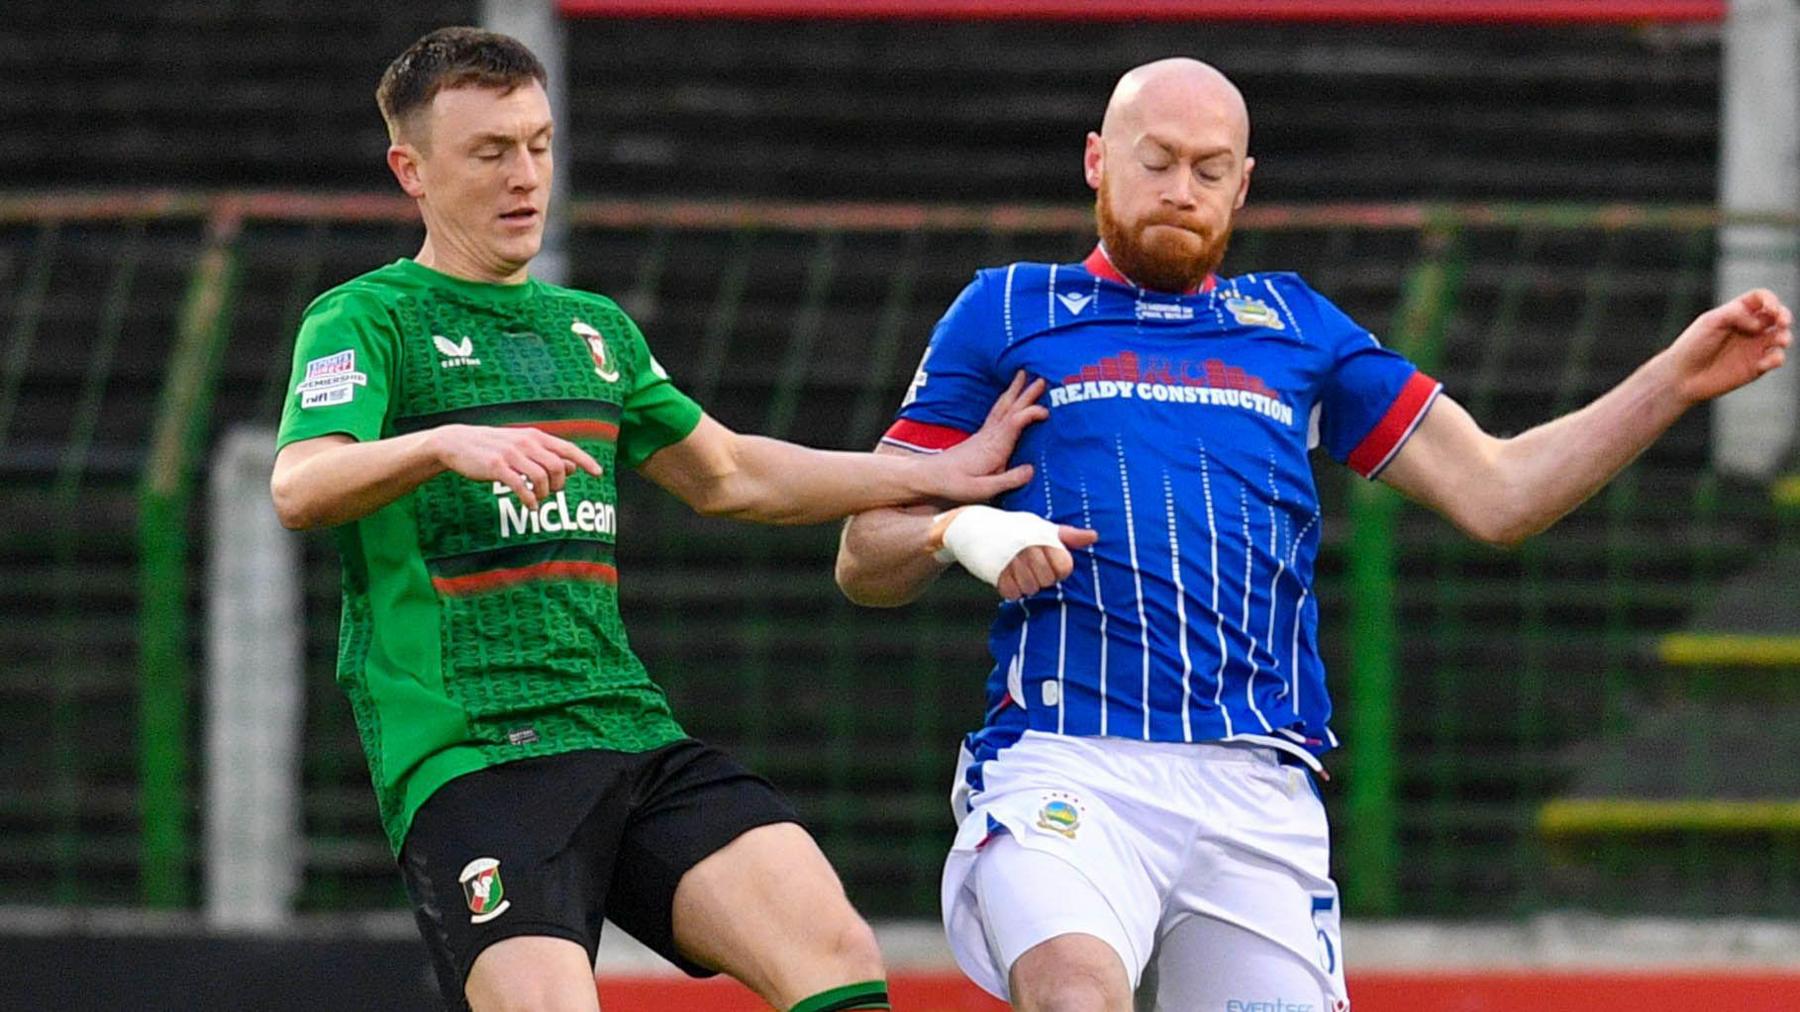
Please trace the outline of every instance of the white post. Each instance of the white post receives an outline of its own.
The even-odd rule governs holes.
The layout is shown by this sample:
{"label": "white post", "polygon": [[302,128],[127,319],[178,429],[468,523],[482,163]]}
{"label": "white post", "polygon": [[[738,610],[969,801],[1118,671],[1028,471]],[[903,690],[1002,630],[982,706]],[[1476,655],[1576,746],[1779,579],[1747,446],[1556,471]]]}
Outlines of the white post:
{"label": "white post", "polygon": [[298,540],[279,525],[268,492],[274,457],[274,432],[242,425],[224,435],[210,471],[209,506],[205,741],[205,912],[208,925],[216,929],[271,931],[288,924],[302,869],[300,744],[304,715],[301,570]]}
{"label": "white post", "polygon": [[549,83],[548,94],[557,136],[552,149],[556,163],[542,246],[530,270],[537,278],[557,285],[568,282],[568,232],[567,211],[568,181],[572,170],[571,141],[574,135],[567,117],[568,82],[564,79],[566,42],[564,25],[557,15],[555,0],[481,0],[481,20],[483,28],[515,38],[531,49],[545,68]]}
{"label": "white post", "polygon": [[[1800,208],[1800,0],[1731,0],[1724,35],[1720,206],[1728,214],[1792,213]],[[1722,399],[1714,407],[1713,455],[1720,472],[1765,479],[1787,464],[1800,420],[1800,369],[1792,365]],[[1800,233],[1791,227],[1736,224],[1721,228],[1716,290],[1721,301],[1752,287],[1768,287],[1790,305],[1800,302]]]}

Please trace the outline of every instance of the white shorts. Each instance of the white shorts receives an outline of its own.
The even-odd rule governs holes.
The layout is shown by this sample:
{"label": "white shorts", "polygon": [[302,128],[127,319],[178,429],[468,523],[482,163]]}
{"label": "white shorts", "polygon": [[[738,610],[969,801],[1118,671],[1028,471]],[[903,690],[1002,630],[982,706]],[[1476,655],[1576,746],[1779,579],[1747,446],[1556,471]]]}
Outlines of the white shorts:
{"label": "white shorts", "polygon": [[[948,940],[962,970],[989,993],[1008,1001],[1010,967],[1029,947],[1073,931],[1099,937],[1119,953],[1133,988],[1155,989],[1154,1009],[1347,1011],[1336,886],[1329,877],[1329,846],[1324,809],[1307,769],[1282,763],[1273,749],[1237,743],[1161,743],[1074,737],[1027,730],[1020,741],[983,765],[981,792],[955,791],[952,800],[962,821],[942,878],[942,903]],[[965,751],[956,780],[961,786],[968,758]]]}

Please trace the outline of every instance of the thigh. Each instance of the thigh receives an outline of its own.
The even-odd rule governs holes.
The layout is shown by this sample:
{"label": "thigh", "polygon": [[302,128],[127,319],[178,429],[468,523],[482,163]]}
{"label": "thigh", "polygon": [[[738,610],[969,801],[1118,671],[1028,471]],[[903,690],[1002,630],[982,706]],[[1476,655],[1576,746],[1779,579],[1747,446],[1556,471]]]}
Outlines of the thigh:
{"label": "thigh", "polygon": [[1150,953],[1170,878],[1179,867],[1180,856],[1127,799],[1076,784],[1074,776],[1029,779],[1009,774],[1001,791],[984,791],[959,829],[946,864],[941,893],[946,930],[957,964],[976,983],[998,997],[1008,998],[1010,965],[1026,950],[1061,933],[1078,932],[1100,938],[1115,950],[1130,982],[1135,982]]}
{"label": "thigh", "polygon": [[[1324,809],[1306,772],[1295,767],[1268,765],[1243,768],[1215,784],[1211,810],[1216,814],[1170,898],[1164,932],[1191,919],[1225,922],[1287,953],[1293,966],[1311,974],[1321,988],[1336,1000],[1345,997],[1338,891],[1328,874],[1329,848]],[[1217,965],[1234,972],[1240,964],[1228,961]]]}
{"label": "thigh", "polygon": [[1287,947],[1237,925],[1208,917],[1194,916],[1178,920],[1161,938],[1155,962],[1154,1009],[1158,1012],[1190,1012],[1197,1009],[1241,1010],[1288,1009],[1324,1012],[1347,1008],[1306,959]]}
{"label": "thigh", "polygon": [[[672,747],[655,768],[646,770],[638,786],[636,803],[625,827],[609,891],[608,916],[616,924],[691,975],[707,976],[727,968],[709,959],[693,938],[677,939],[676,894],[693,871],[755,829],[798,822],[798,815],[771,785],[713,747],[691,741]],[[829,875],[828,884],[841,895],[841,888],[806,833],[795,824],[792,828],[794,869],[808,882]],[[787,879],[784,869],[770,870],[778,882]],[[735,918],[746,920],[740,906]]]}
{"label": "thigh", "polygon": [[882,978],[884,973],[872,932],[850,904],[837,877],[809,834],[796,823],[781,823],[753,828],[698,864],[684,876],[674,896],[674,930],[676,945],[687,960],[731,974],[775,1006],[784,1008],[831,989]]}
{"label": "thigh", "polygon": [[473,967],[488,948],[503,940],[526,937],[559,940],[580,947],[590,962],[597,947],[612,858],[623,823],[623,805],[608,801],[609,787],[620,783],[620,767],[613,753],[575,753],[507,763],[462,776],[441,787],[416,813],[400,857],[402,875],[447,1002],[459,1007]]}
{"label": "thigh", "polygon": [[513,936],[486,947],[476,959],[465,986],[466,1003],[472,1012],[527,1008],[539,1012],[599,1012],[592,955],[575,942],[566,939],[540,936]]}
{"label": "thigh", "polygon": [[1065,858],[1024,846],[1007,833],[989,840],[970,871],[969,883],[992,968],[1008,983],[1007,998],[1022,1009],[1038,1009],[1048,997],[1082,995],[1084,1008],[1120,1009],[1129,1007],[1130,994],[1144,962],[1136,953],[1149,950],[1147,927],[1127,925],[1105,893]]}

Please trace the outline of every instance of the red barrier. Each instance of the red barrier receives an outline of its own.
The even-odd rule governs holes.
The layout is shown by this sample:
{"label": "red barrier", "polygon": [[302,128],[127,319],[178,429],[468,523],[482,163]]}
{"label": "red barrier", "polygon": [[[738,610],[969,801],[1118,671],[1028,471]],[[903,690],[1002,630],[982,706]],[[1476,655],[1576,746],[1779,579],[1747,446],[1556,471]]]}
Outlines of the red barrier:
{"label": "red barrier", "polygon": [[[769,1012],[769,1008],[738,983],[718,978],[702,981],[662,977],[654,978],[602,978],[598,986],[603,1012],[688,1012]],[[898,974],[888,980],[894,1008],[903,1012],[1005,1012],[1010,1007],[988,995],[956,973],[923,974]]]}
{"label": "red barrier", "polygon": [[[1632,1012],[1689,1012],[1710,1007],[1731,1012],[1792,1012],[1800,1007],[1800,973],[1719,971],[1654,972],[1567,972],[1357,973],[1349,978],[1354,1012],[1593,1012],[1600,1009],[1628,1009]],[[768,1012],[768,1008],[737,983],[721,980],[699,981],[662,977],[604,979],[598,984],[604,1012],[666,1012],[703,1009],[707,1012]],[[954,974],[902,974],[889,981],[898,1012],[1003,1012],[1007,1007]]]}
{"label": "red barrier", "polygon": [[560,0],[560,10],[565,17],[639,17],[781,19],[787,18],[957,20],[1041,19],[1091,21],[1207,21],[1230,20],[1322,22],[1481,23],[1628,23],[1670,21],[1718,22],[1724,18],[1726,0],[1221,0],[1215,3],[1198,0]]}
{"label": "red barrier", "polygon": [[1349,978],[1354,1012],[1595,1012],[1602,1009],[1638,1012],[1693,1012],[1710,1008],[1725,1012],[1790,1012],[1800,1008],[1800,974],[1761,972],[1580,972],[1508,972],[1420,974],[1368,973]]}

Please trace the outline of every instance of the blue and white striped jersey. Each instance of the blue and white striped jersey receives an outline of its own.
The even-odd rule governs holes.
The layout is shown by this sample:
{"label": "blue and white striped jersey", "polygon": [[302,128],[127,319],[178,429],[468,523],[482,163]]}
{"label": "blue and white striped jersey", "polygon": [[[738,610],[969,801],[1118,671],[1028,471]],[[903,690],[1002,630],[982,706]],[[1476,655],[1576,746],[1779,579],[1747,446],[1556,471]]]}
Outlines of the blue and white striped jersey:
{"label": "blue and white striped jersey", "polygon": [[987,724],[966,742],[977,763],[1012,743],[1025,730],[1170,742],[1249,738],[1314,758],[1336,744],[1316,633],[1319,609],[1311,588],[1322,519],[1307,454],[1314,444],[1369,478],[1385,466],[1429,408],[1441,388],[1292,274],[1254,274],[1214,280],[1189,295],[1152,292],[1130,285],[1098,250],[1082,264],[1021,263],[980,272],[942,318],[886,442],[920,451],[942,450],[979,428],[991,403],[1018,369],[1049,381],[1049,419],[1024,432],[1014,458],[1035,465],[1034,479],[999,504],[1099,532],[1098,544],[1077,554],[1072,577],[1023,601],[1001,603],[992,630]]}

